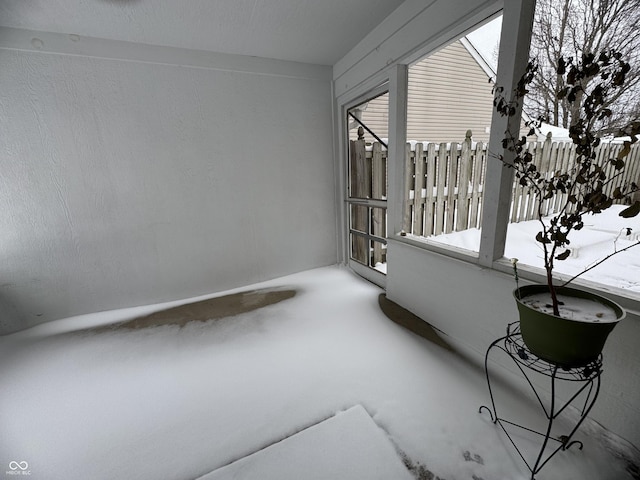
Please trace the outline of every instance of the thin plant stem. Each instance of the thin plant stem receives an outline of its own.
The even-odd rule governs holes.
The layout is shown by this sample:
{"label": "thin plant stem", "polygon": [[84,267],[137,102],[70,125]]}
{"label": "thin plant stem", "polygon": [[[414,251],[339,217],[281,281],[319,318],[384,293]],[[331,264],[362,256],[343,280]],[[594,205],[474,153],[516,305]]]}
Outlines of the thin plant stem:
{"label": "thin plant stem", "polygon": [[601,259],[594,264],[574,276],[565,282],[561,286],[563,287],[570,283],[580,276],[596,267],[608,259],[615,255],[616,255],[636,246],[640,245],[640,241],[637,242],[622,249],[614,252]]}
{"label": "thin plant stem", "polygon": [[511,261],[513,267],[516,286],[516,294],[518,299],[520,299],[519,286],[519,278],[518,274],[517,265],[518,259],[514,257]]}

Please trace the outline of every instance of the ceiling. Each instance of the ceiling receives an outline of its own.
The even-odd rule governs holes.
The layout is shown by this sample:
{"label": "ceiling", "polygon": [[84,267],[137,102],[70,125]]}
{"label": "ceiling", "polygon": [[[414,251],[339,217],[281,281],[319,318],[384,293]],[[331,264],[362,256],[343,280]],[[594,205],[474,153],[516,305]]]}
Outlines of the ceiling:
{"label": "ceiling", "polygon": [[334,65],[372,29],[401,4],[403,0],[82,0],[1,0],[0,5],[0,26],[94,37],[140,43],[263,57],[325,65]]}

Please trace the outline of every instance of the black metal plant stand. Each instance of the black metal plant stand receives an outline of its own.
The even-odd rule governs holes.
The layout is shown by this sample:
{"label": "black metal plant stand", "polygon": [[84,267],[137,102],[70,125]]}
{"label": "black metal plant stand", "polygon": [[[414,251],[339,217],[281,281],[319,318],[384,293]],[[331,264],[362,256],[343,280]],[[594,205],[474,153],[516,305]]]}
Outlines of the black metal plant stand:
{"label": "black metal plant stand", "polygon": [[[492,410],[484,405],[480,407],[479,412],[485,410],[489,413],[494,424],[498,424],[502,429],[530,471],[532,480],[557,452],[566,450],[574,445],[578,445],[581,450],[584,445],[579,441],[571,439],[594,405],[600,389],[600,376],[602,372],[602,355],[596,360],[584,366],[573,368],[567,368],[541,359],[529,351],[523,341],[518,321],[507,325],[507,335],[496,339],[489,347],[485,356],[485,369],[491,400]],[[496,349],[504,352],[511,358],[526,380],[539,403],[548,421],[546,432],[542,433],[502,418],[498,416],[496,409],[488,365],[489,354]],[[505,425],[519,428],[533,433],[543,438],[542,445],[533,467],[528,462],[505,427]],[[568,435],[552,436],[552,430],[553,424],[557,417],[585,391],[587,392],[581,410],[581,415],[574,427]],[[548,409],[529,377],[532,372],[536,372],[550,378],[551,390],[551,397]],[[562,405],[557,405],[556,392],[556,384],[558,380],[563,381],[578,382],[579,387],[573,396]],[[550,440],[559,444],[555,449],[545,456],[545,451]]]}

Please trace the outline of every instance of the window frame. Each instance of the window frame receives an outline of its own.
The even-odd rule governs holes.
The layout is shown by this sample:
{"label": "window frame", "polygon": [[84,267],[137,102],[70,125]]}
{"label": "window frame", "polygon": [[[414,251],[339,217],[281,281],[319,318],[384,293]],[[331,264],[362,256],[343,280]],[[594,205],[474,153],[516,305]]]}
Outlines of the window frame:
{"label": "window frame", "polygon": [[[385,67],[353,87],[349,87],[341,77],[341,84],[334,83],[334,91],[340,92],[335,96],[336,126],[336,153],[338,178],[336,198],[341,199],[336,206],[339,225],[338,249],[340,262],[347,264],[348,256],[347,245],[345,241],[347,228],[343,205],[345,186],[344,157],[345,145],[343,120],[345,111],[356,103],[367,93],[383,83],[388,82],[389,104],[388,193],[387,199],[388,225],[387,240],[389,246],[395,243],[416,247],[426,252],[436,254],[507,274],[513,275],[512,265],[504,256],[510,208],[513,170],[505,167],[501,161],[490,157],[487,162],[487,182],[484,187],[483,210],[480,248],[477,252],[401,235],[404,179],[404,160],[406,140],[406,123],[408,66],[461,36],[465,30],[443,32],[420,47],[408,50],[405,55],[387,63]],[[512,93],[527,64],[535,9],[535,0],[520,0],[505,2],[497,2],[486,10],[485,23],[502,14],[502,28],[496,84],[505,86],[503,93]],[[579,279],[575,283],[586,290],[603,293],[631,312],[640,312],[640,295]],[[506,119],[493,111],[489,144],[489,152],[500,152],[508,158],[502,148],[502,139],[507,128],[520,130],[521,112]],[[541,283],[546,281],[544,271],[538,267],[519,265],[519,275],[523,280]],[[468,23],[467,31],[477,27],[478,21],[472,25]],[[393,257],[388,268],[393,269]]]}
{"label": "window frame", "polygon": [[[480,247],[478,252],[445,245],[424,239],[418,240],[401,235],[401,218],[404,166],[404,162],[395,161],[389,165],[394,165],[394,197],[389,199],[389,224],[388,241],[406,244],[455,259],[475,264],[479,266],[512,275],[513,267],[508,259],[504,258],[507,229],[509,224],[512,190],[514,175],[513,169],[505,168],[503,161],[489,157],[487,161],[486,181],[483,193],[483,212]],[[503,94],[508,96],[512,94],[529,61],[529,49],[535,11],[535,1],[524,0],[520,2],[505,2],[503,10],[488,18],[487,22],[501,13],[503,17],[496,84],[505,86]],[[505,131],[519,132],[522,112],[519,108],[514,116],[504,117],[493,111],[488,151],[501,153],[507,162],[513,153],[505,151],[501,146]],[[605,294],[628,310],[635,312],[640,311],[640,294],[578,278],[575,283],[584,289]],[[406,139],[406,124],[401,136],[392,134],[391,124],[395,119],[390,105],[390,149],[395,148],[394,159],[403,158]],[[522,279],[538,283],[547,283],[544,269],[535,266],[519,265],[518,272]],[[390,85],[390,99],[404,94],[405,110],[400,112],[401,118],[406,120],[406,98],[407,84],[401,85],[397,83]],[[411,63],[429,53],[413,54]],[[570,277],[558,273],[558,278]],[[408,68],[408,62],[402,67]]]}

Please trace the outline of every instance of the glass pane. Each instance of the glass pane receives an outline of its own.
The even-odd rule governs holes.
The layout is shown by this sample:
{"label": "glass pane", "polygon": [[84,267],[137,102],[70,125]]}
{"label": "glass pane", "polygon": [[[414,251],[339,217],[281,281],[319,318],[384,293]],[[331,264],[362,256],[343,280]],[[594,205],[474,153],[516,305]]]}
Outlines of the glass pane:
{"label": "glass pane", "polygon": [[477,252],[479,248],[482,204],[490,126],[493,112],[493,93],[501,19],[498,18],[415,63],[409,69],[407,129],[408,142],[405,166],[403,232],[416,239],[427,239]]}
{"label": "glass pane", "polygon": [[363,233],[368,233],[369,228],[368,213],[368,207],[360,205],[351,205],[350,226],[351,230],[356,230]]}
{"label": "glass pane", "polygon": [[381,200],[386,199],[387,189],[388,93],[386,93],[349,110],[348,116],[349,128],[349,160],[350,176],[349,195],[353,198],[369,198]]}
{"label": "glass pane", "polygon": [[351,205],[350,211],[351,247],[351,258],[360,262],[366,265],[386,272],[386,267],[381,266],[386,263],[386,243],[369,237],[370,236],[381,238],[386,238],[387,227],[386,222],[386,209],[359,205]]}
{"label": "glass pane", "polygon": [[348,189],[348,198],[360,200],[358,205],[353,204],[349,205],[349,236],[350,258],[382,273],[386,273],[387,209],[380,206],[386,204],[388,185],[387,172],[388,92],[366,101],[350,109],[347,114],[349,140],[348,163],[349,174]]}
{"label": "glass pane", "polygon": [[[567,75],[557,74],[560,58],[580,60],[585,53],[600,57],[601,50],[592,51],[593,46],[604,40],[604,50],[614,49],[626,61],[630,61],[634,70],[640,39],[616,35],[636,26],[640,11],[628,2],[615,2],[620,10],[613,14],[614,9],[600,9],[598,5],[580,0],[569,0],[561,5],[550,0],[539,0],[536,5],[530,56],[538,62],[538,69],[524,99],[524,111],[530,118],[540,120],[535,136],[529,137],[525,148],[542,179],[555,181],[561,174],[570,173],[564,191],[551,187],[552,197],[541,201],[535,189],[514,181],[510,220],[505,247],[505,257],[518,259],[520,264],[544,268],[544,248],[535,236],[543,229],[537,212],[541,210],[547,230],[552,225],[571,226],[572,220],[551,220],[565,212],[575,213],[576,205],[585,205],[585,197],[593,186],[589,178],[597,178],[604,187],[601,193],[613,198],[613,206],[598,214],[583,213],[581,229],[571,228],[566,236],[570,243],[561,243],[553,256],[554,272],[572,277],[579,274],[581,279],[637,293],[640,287],[636,271],[640,262],[640,247],[624,250],[640,239],[640,217],[623,218],[618,215],[626,206],[625,199],[612,194],[616,187],[638,181],[640,150],[635,143],[625,158],[626,168],[618,172],[613,183],[610,159],[618,159],[625,139],[614,136],[633,118],[632,107],[640,96],[638,82],[624,82],[614,93],[608,86],[595,88],[603,79],[595,74],[586,76],[580,85],[581,95],[557,98],[556,92],[563,92],[571,82]],[[598,91],[597,97],[607,108],[606,114],[589,120],[589,134],[579,146],[573,144],[569,129],[589,116],[587,112],[600,109],[599,103],[585,105],[585,100],[594,90]],[[589,138],[597,138],[598,145],[592,144],[591,165],[601,168],[607,178],[585,174],[582,181],[574,182],[571,173],[579,165],[586,165],[580,156]],[[565,27],[574,23],[579,18],[579,29]],[[620,251],[600,265],[599,261]],[[598,65],[598,71],[605,72],[607,67]],[[565,72],[573,71],[573,66],[566,66]]]}
{"label": "glass pane", "polygon": [[351,233],[351,259],[355,260],[364,265],[368,266],[386,274],[386,251],[387,247],[384,243]]}
{"label": "glass pane", "polygon": [[386,232],[387,228],[386,221],[386,209],[380,208],[371,208],[370,211],[371,218],[370,223],[370,233],[375,236],[379,237],[386,238]]}
{"label": "glass pane", "polygon": [[372,253],[371,262],[370,266],[379,271],[386,274],[387,270],[386,257],[386,245],[376,241],[372,241]]}
{"label": "glass pane", "polygon": [[362,236],[352,233],[350,234],[351,242],[351,259],[355,260],[365,265],[369,266],[369,251],[368,242],[366,238]]}
{"label": "glass pane", "polygon": [[[350,230],[361,232],[365,234],[369,231],[368,208],[369,207],[360,205],[350,205]],[[368,266],[368,242],[366,237],[350,233],[351,249],[351,258]]]}

